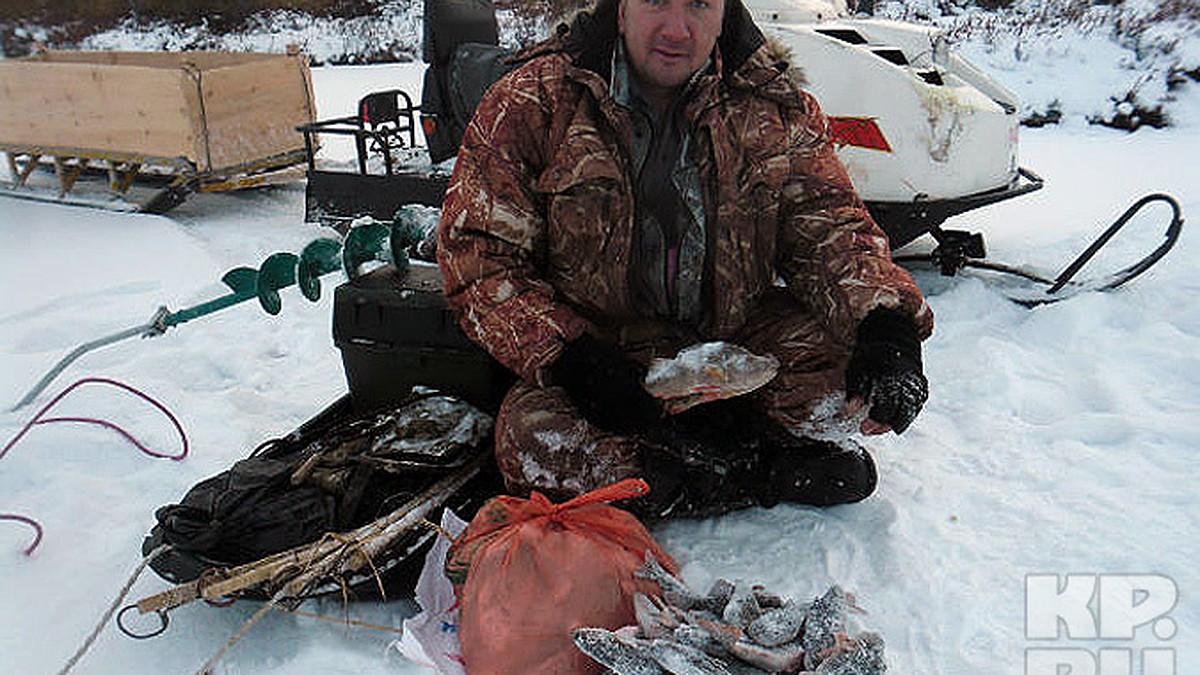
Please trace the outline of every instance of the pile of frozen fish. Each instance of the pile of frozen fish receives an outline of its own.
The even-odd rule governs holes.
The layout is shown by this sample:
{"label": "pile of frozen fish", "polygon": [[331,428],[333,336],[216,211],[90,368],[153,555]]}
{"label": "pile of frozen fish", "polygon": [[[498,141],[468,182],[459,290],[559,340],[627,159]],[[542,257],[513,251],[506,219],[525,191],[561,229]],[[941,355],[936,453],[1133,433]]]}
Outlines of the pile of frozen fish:
{"label": "pile of frozen fish", "polygon": [[839,586],[833,586],[822,596],[806,603],[779,597],[754,584],[718,580],[707,594],[698,595],[651,558],[637,575],[655,582],[663,589],[661,599],[638,594],[633,601],[638,624],[612,631],[601,628],[578,628],[573,634],[576,647],[617,675],[748,675],[762,673],[814,673],[824,675],[878,675],[886,670],[881,636],[867,631],[854,637],[848,636],[846,614],[854,602]]}

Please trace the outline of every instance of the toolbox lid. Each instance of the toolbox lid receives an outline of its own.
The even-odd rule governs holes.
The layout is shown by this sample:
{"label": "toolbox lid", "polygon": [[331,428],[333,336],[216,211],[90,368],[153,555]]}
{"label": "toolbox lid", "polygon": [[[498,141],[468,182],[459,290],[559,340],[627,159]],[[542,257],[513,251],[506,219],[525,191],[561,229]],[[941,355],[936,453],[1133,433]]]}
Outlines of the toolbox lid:
{"label": "toolbox lid", "polygon": [[483,350],[465,336],[443,297],[440,269],[435,265],[413,263],[404,272],[391,265],[386,265],[337,287],[335,293],[333,320],[333,335],[335,344],[342,349],[352,345],[381,349],[402,349],[406,347],[434,347],[475,352]]}

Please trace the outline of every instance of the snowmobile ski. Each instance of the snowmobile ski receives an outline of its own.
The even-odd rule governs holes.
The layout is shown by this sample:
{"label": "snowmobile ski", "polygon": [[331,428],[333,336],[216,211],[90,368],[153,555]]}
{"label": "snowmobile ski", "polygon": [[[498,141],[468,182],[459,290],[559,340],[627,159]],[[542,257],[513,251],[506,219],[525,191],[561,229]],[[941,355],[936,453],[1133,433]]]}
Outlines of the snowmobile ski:
{"label": "snowmobile ski", "polygon": [[[1183,225],[1182,210],[1176,198],[1164,193],[1152,193],[1142,197],[1128,208],[1086,249],[1055,277],[1051,278],[1034,270],[986,260],[986,251],[981,234],[957,230],[944,230],[936,228],[930,231],[939,244],[931,253],[897,256],[896,262],[922,262],[932,264],[946,276],[953,276],[968,269],[999,273],[1015,279],[1015,283],[1004,282],[998,286],[999,291],[1011,300],[1026,307],[1032,307],[1059,302],[1086,292],[1114,290],[1140,276],[1163,258],[1178,241]],[[1172,214],[1162,242],[1148,254],[1131,265],[1113,272],[1079,281],[1075,277],[1143,208],[1154,202],[1164,202],[1170,207]]]}

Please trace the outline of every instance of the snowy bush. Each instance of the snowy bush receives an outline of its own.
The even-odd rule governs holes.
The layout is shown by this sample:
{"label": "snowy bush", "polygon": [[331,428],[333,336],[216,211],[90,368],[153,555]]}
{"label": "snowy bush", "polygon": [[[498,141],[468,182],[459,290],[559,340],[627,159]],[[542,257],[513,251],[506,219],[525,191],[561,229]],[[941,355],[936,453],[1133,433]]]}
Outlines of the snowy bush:
{"label": "snowy bush", "polygon": [[[1086,0],[1017,0],[991,12],[980,5],[996,6],[997,1],[912,0],[879,5],[875,16],[936,25],[946,30],[951,41],[967,58],[996,75],[1017,93],[1023,103],[1023,118],[1036,124],[1055,117],[1079,117],[1095,123],[1131,129],[1144,125],[1163,126],[1169,124],[1169,109],[1178,89],[1200,80],[1200,5],[1190,0],[1131,0],[1117,4],[1102,4]],[[1062,86],[1069,81],[1069,93]]]}
{"label": "snowy bush", "polygon": [[275,10],[252,15],[238,29],[225,32],[215,30],[206,19],[194,24],[138,20],[131,16],[125,18],[114,28],[94,34],[80,41],[78,45],[81,49],[188,50],[213,50],[283,52],[293,44],[312,57],[314,64],[341,64],[412,61],[419,58],[421,27],[421,4],[392,2],[381,6],[373,15],[344,18],[336,17],[317,17],[291,10]]}

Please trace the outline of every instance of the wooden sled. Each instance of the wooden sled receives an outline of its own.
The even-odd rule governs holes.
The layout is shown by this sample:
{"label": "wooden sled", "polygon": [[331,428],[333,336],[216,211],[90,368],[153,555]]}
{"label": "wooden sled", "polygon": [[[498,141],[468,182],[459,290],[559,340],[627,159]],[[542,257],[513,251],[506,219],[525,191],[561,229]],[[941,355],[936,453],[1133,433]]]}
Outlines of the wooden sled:
{"label": "wooden sled", "polygon": [[121,211],[164,212],[184,201],[192,192],[213,192],[258,186],[283,179],[297,179],[303,174],[289,169],[306,161],[305,144],[294,127],[313,122],[315,109],[307,57],[295,51],[286,55],[212,52],[67,52],[45,51],[26,58],[0,62],[0,152],[5,153],[8,179],[0,182],[0,195],[101,207]]}

